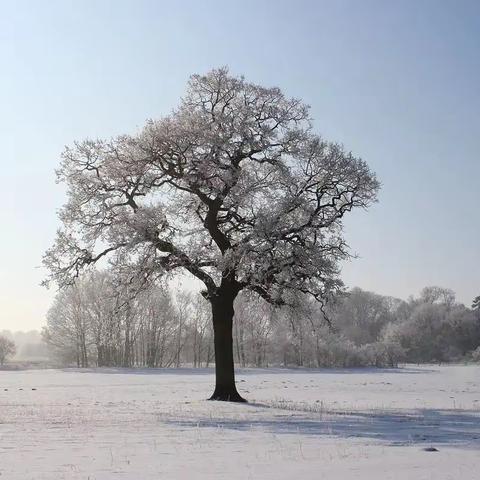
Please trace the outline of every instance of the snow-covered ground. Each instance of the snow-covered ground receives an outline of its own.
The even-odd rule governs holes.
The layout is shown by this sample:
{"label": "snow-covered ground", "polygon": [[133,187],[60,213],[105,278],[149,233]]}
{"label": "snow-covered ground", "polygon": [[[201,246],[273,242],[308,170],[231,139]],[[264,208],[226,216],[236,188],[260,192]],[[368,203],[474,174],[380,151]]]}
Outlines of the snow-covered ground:
{"label": "snow-covered ground", "polygon": [[[237,374],[239,391],[251,401],[248,405],[204,401],[212,389],[212,370],[128,370],[116,369],[0,371],[0,480],[121,479],[137,480],[184,479],[324,479],[429,479],[480,479],[480,366],[408,366],[397,370],[286,370],[282,369],[242,370]],[[424,451],[428,447],[435,447],[438,451]]]}

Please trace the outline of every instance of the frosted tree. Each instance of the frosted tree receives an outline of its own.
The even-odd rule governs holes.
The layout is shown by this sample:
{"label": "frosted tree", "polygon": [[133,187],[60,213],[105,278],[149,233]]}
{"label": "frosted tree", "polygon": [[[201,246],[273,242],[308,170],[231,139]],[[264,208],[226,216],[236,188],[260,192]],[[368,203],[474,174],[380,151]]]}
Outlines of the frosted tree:
{"label": "frosted tree", "polygon": [[339,277],[339,261],[350,255],[342,234],[342,217],[356,207],[365,208],[375,201],[379,184],[365,162],[346,151],[338,144],[328,142],[313,133],[308,107],[299,100],[287,98],[278,88],[265,88],[232,76],[223,68],[192,77],[179,107],[165,118],[149,121],[139,133],[106,140],[85,140],[64,151],[58,177],[68,187],[68,201],[59,214],[63,225],[52,248],[46,253],[44,261],[59,286],[68,285],[85,268],[108,256],[113,264],[128,265],[133,275],[143,279],[184,270],[204,283],[203,295],[211,303],[214,334],[216,384],[212,400],[243,401],[235,386],[232,341],[232,322],[235,298],[241,290],[250,290],[271,304],[282,305],[301,292],[322,302],[343,285]]}
{"label": "frosted tree", "polygon": [[420,300],[426,303],[439,303],[451,307],[455,304],[456,297],[455,293],[451,289],[435,286],[428,286],[423,288],[420,294]]}
{"label": "frosted tree", "polygon": [[479,314],[480,312],[480,295],[476,297],[475,298],[472,303],[472,310],[477,311]]}
{"label": "frosted tree", "polygon": [[4,336],[0,336],[0,365],[3,365],[7,359],[7,358],[12,357],[16,354],[16,347],[14,342]]}
{"label": "frosted tree", "polygon": [[89,357],[88,353],[89,343],[88,335],[91,322],[84,299],[85,285],[90,279],[86,277],[83,281],[64,289],[55,297],[54,301],[47,314],[47,324],[42,331],[42,335],[45,343],[53,349],[58,357],[67,362],[75,360],[78,367],[88,367],[89,363]]}

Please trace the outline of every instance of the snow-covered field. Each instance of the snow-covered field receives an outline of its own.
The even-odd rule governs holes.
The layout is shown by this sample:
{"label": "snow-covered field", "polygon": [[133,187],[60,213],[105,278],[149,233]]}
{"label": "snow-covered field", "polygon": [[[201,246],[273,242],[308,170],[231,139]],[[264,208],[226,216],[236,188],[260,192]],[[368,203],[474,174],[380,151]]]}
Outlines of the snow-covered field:
{"label": "snow-covered field", "polygon": [[[137,480],[184,479],[353,479],[441,479],[464,480],[480,478],[480,366],[410,366],[395,370],[288,370],[280,369],[238,371],[238,390],[251,401],[248,405],[204,401],[212,389],[212,370],[129,370],[113,369],[0,371],[0,480],[121,479]],[[428,447],[435,447],[438,451],[424,451]]]}

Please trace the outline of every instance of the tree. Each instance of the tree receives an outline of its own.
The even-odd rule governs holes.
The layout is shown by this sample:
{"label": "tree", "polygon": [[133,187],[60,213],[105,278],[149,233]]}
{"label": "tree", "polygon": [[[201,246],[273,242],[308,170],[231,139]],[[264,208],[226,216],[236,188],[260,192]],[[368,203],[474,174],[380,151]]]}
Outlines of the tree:
{"label": "tree", "polygon": [[16,347],[14,342],[7,338],[3,336],[0,336],[0,365],[3,365],[8,357],[11,357],[15,355],[16,351]]}
{"label": "tree", "polygon": [[216,384],[212,400],[244,401],[235,387],[232,339],[232,323],[235,299],[241,290],[250,290],[275,306],[288,303],[292,293],[309,294],[321,302],[343,286],[339,276],[339,261],[350,256],[342,234],[342,217],[356,207],[366,208],[375,201],[379,183],[365,162],[346,151],[340,145],[327,142],[313,133],[308,107],[298,100],[286,98],[278,88],[265,88],[229,75],[225,67],[202,76],[192,75],[179,108],[163,119],[151,121],[136,135],[125,135],[109,140],[85,140],[64,151],[58,177],[68,187],[68,201],[59,214],[63,225],[52,248],[47,251],[44,262],[51,272],[49,279],[66,286],[85,268],[107,257],[115,264],[129,265],[133,276],[145,279],[180,270],[186,271],[204,283],[203,295],[211,303],[214,337]]}
{"label": "tree", "polygon": [[175,343],[167,340],[175,334],[180,312],[173,308],[168,291],[157,284],[146,286],[140,291],[122,282],[117,286],[118,277],[114,277],[110,271],[93,271],[84,275],[72,285],[65,288],[59,292],[47,314],[47,324],[42,333],[45,342],[53,351],[56,357],[66,364],[76,363],[78,367],[88,367],[90,363],[99,366],[121,366],[146,365],[150,367],[162,366],[173,363],[175,355],[170,355],[171,346]]}
{"label": "tree", "polygon": [[420,300],[426,303],[440,303],[448,307],[452,307],[455,303],[456,296],[454,292],[450,289],[436,286],[429,286],[424,288],[423,288],[420,294]]}
{"label": "tree", "polygon": [[86,277],[74,285],[70,286],[59,293],[54,300],[53,304],[47,314],[47,324],[42,331],[42,335],[44,340],[49,346],[53,348],[57,356],[64,362],[68,363],[75,362],[78,367],[88,367],[89,363],[89,331],[91,327],[91,319],[87,310],[88,306],[86,300],[87,286],[93,279],[93,277]]}
{"label": "tree", "polygon": [[[403,349],[407,360],[416,362],[447,361],[458,360],[465,357],[471,352],[476,349],[480,342],[480,326],[473,312],[462,304],[446,301],[443,293],[437,297],[423,294],[436,287],[428,287],[423,290],[420,299],[412,301],[412,310],[409,316],[403,319],[397,318],[396,322],[389,325],[384,332],[384,340],[388,342],[398,342]],[[440,289],[447,291],[447,299],[454,297],[454,293],[448,289]]]}
{"label": "tree", "polygon": [[[190,344],[191,358],[194,367],[200,367],[203,360],[207,366],[212,355],[213,338],[211,324],[211,312],[209,303],[201,295],[183,292],[177,296],[177,304],[184,302],[189,304],[188,316],[190,320],[187,334],[188,340]],[[177,310],[180,314],[182,309],[177,306]]]}
{"label": "tree", "polygon": [[268,341],[272,331],[272,307],[261,298],[252,294],[238,296],[235,306],[234,328],[236,344],[235,349],[238,360],[242,366],[249,364],[261,367],[267,364],[267,358]]}
{"label": "tree", "polygon": [[358,345],[375,342],[379,339],[381,331],[392,318],[390,309],[389,298],[357,288],[353,288],[344,298],[340,299],[335,318],[335,326],[342,329],[348,338]]}
{"label": "tree", "polygon": [[480,295],[473,300],[472,305],[472,310],[476,311],[480,313]]}

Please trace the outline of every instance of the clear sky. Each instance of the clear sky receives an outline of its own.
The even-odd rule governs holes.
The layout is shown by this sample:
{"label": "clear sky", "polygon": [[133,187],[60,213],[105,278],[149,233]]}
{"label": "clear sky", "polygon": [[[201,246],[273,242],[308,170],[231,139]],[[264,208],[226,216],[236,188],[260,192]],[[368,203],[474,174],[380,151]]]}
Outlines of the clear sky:
{"label": "clear sky", "polygon": [[53,240],[58,223],[55,211],[64,203],[64,188],[55,184],[54,172],[64,145],[86,137],[104,137],[136,131],[146,119],[162,116],[176,105],[190,75],[228,64],[232,72],[266,86],[276,86],[311,105],[317,131],[328,139],[338,141],[369,162],[383,184],[379,203],[367,212],[354,212],[346,222],[346,239],[360,258],[343,266],[346,284],[404,298],[429,284],[454,288],[459,300],[469,304],[480,291],[480,2],[459,0],[361,1],[227,1],[101,1],[0,1],[0,139],[1,150],[0,255],[0,329],[24,330],[41,327],[53,294],[38,285],[45,274],[40,267],[42,254]]}

